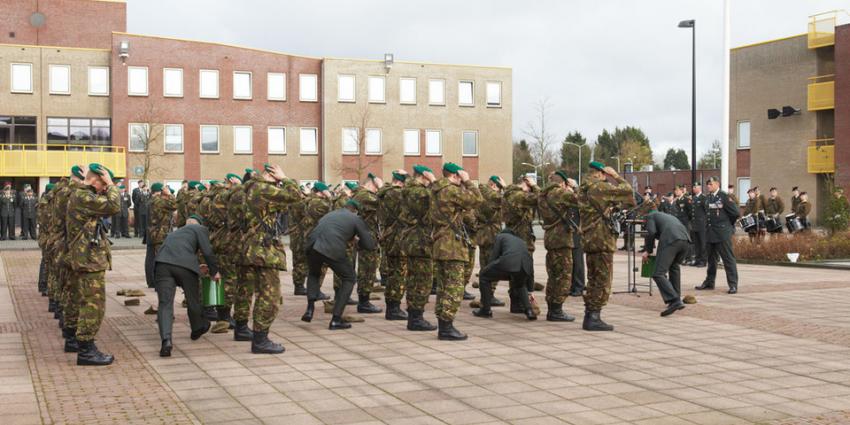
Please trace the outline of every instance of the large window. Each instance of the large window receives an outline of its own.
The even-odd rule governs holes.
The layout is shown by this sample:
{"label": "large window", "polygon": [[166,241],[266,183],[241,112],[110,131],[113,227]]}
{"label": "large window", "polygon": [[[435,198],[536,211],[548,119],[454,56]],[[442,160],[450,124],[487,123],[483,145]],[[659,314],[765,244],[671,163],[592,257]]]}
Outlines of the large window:
{"label": "large window", "polygon": [[128,76],[128,96],[148,96],[148,67],[141,67],[127,66]]}
{"label": "large window", "polygon": [[317,143],[317,128],[299,128],[299,134],[300,154],[318,154]]}
{"label": "large window", "polygon": [[502,87],[501,82],[486,82],[486,101],[488,107],[501,107],[501,91]]}
{"label": "large window", "polygon": [[149,145],[148,140],[150,133],[148,124],[134,123],[129,123],[129,133],[128,150],[131,152],[145,152],[148,145]]}
{"label": "large window", "polygon": [[199,76],[199,96],[202,98],[219,98],[219,72],[216,70],[207,70],[201,69]]}
{"label": "large window", "polygon": [[252,126],[233,126],[233,138],[234,154],[248,154],[252,153]]}
{"label": "large window", "polygon": [[418,129],[406,129],[403,133],[403,138],[404,154],[416,156],[420,155],[420,133]]}
{"label": "large window", "polygon": [[439,79],[433,79],[429,81],[429,105],[445,105],[445,80]]}
{"label": "large window", "polygon": [[737,192],[739,195],[739,205],[745,205],[748,199],[747,195],[747,191],[751,188],[751,179],[748,177],[739,177],[737,180]]}
{"label": "large window", "polygon": [[[0,116],[0,145],[15,144],[36,144],[36,117],[26,116]],[[16,150],[22,147],[15,147]]]}
{"label": "large window", "polygon": [[343,153],[348,154],[355,154],[359,153],[358,132],[358,128],[342,128],[342,149]]}
{"label": "large window", "polygon": [[376,155],[380,155],[382,152],[382,130],[373,128],[366,130],[365,151],[366,154]]}
{"label": "large window", "polygon": [[166,124],[164,127],[164,151],[168,153],[182,153],[184,149],[183,134],[183,125],[177,124]]}
{"label": "large window", "polygon": [[738,148],[750,148],[750,121],[739,121],[737,124],[738,144]]}
{"label": "large window", "polygon": [[65,95],[70,94],[70,65],[49,65],[49,94],[56,94]]}
{"label": "large window", "polygon": [[286,73],[267,73],[267,100],[286,101]]}
{"label": "large window", "polygon": [[356,77],[353,75],[338,75],[338,102],[356,102]]}
{"label": "large window", "polygon": [[474,106],[474,83],[471,81],[460,81],[459,84],[458,101],[460,106]]}
{"label": "large window", "polygon": [[163,68],[163,97],[183,97],[184,93],[183,84],[183,69],[177,68]]}
{"label": "large window", "polygon": [[201,149],[201,153],[219,153],[219,127],[215,125],[200,125]]}
{"label": "large window", "polygon": [[400,78],[400,104],[416,104],[416,78]]}
{"label": "large window", "polygon": [[426,155],[430,155],[435,156],[441,155],[442,151],[441,132],[440,130],[426,130],[426,137],[425,142]]}
{"label": "large window", "polygon": [[252,99],[252,73],[248,72],[241,72],[237,71],[233,73],[233,98],[238,99],[247,100]]}
{"label": "large window", "polygon": [[462,152],[463,156],[478,156],[478,131],[463,131],[462,140]]}
{"label": "large window", "polygon": [[33,93],[32,68],[32,64],[28,63],[11,63],[11,93]]}
{"label": "large window", "polygon": [[91,96],[109,96],[109,67],[91,66],[93,67],[88,67],[88,94]]}
{"label": "large window", "polygon": [[285,127],[268,127],[268,154],[286,154],[286,131]]}
{"label": "large window", "polygon": [[371,103],[386,103],[386,95],[385,91],[386,81],[385,77],[381,76],[370,76],[368,79],[368,101]]}
{"label": "large window", "polygon": [[317,75],[313,74],[299,74],[299,100],[306,102],[317,102]]}

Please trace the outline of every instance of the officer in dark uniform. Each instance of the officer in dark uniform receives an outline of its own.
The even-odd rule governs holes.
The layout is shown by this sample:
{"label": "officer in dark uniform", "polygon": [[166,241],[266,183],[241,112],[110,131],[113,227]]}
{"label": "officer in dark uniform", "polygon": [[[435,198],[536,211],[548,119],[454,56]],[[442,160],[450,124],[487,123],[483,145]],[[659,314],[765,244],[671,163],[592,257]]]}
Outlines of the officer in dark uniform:
{"label": "officer in dark uniform", "polygon": [[699,290],[714,290],[718,256],[722,259],[729,289],[728,294],[737,294],[738,278],[736,260],[732,248],[732,240],[735,230],[734,224],[740,216],[738,206],[734,199],[720,189],[719,179],[712,177],[707,180],[708,193],[705,202],[707,214],[706,239],[707,245],[707,274],[703,283],[695,288]]}
{"label": "officer in dark uniform", "polygon": [[129,238],[129,211],[131,204],[131,196],[127,191],[126,186],[122,184],[117,187],[121,190],[120,196],[121,206],[119,213],[113,217],[112,232],[113,237],[120,237]]}
{"label": "officer in dark uniform", "polygon": [[[691,226],[691,222],[693,215],[693,207],[690,199],[686,193],[685,185],[679,185],[674,190],[674,198],[671,211],[672,213],[685,227],[690,233]],[[686,264],[688,258],[690,258],[693,252],[693,247],[691,244],[688,254],[685,259],[681,264]]]}
{"label": "officer in dark uniform", "polygon": [[707,262],[706,257],[706,227],[707,211],[705,203],[707,198],[702,192],[702,187],[700,182],[694,182],[692,189],[692,200],[693,218],[691,230],[691,237],[694,248],[694,258],[691,265],[698,267],[705,267]]}
{"label": "officer in dark uniform", "polygon": [[8,181],[4,183],[3,191],[0,191],[0,240],[15,240],[15,212],[17,201],[15,192],[12,189],[12,183]]}
{"label": "officer in dark uniform", "polygon": [[24,194],[20,197],[21,221],[21,237],[24,241],[29,238],[35,240],[37,239],[36,226],[36,212],[38,201],[38,199],[33,192],[32,187],[26,184]]}
{"label": "officer in dark uniform", "polygon": [[660,316],[668,316],[676,311],[684,308],[681,298],[680,275],[680,263],[687,254],[691,241],[687,229],[674,216],[656,211],[651,211],[646,218],[646,232],[645,243],[646,253],[642,256],[645,262],[656,246],[654,241],[658,240],[658,246],[655,267],[652,277],[658,287],[667,308],[662,312]]}

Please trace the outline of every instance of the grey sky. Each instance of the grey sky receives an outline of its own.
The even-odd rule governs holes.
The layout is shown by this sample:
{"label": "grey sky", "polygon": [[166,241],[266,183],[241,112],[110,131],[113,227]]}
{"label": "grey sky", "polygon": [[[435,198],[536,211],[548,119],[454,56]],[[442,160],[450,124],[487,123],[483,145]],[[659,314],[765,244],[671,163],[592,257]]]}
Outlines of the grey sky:
{"label": "grey sky", "polygon": [[[554,0],[550,1],[456,0],[401,1],[389,0],[128,0],[128,28],[131,32],[208,40],[313,56],[381,58],[384,52],[394,52],[398,59],[513,67],[514,138],[523,137],[523,130],[535,114],[533,104],[547,95],[554,106],[548,124],[559,142],[568,131],[579,130],[592,142],[603,128],[631,125],[644,129],[657,156],[673,146],[690,149],[690,30],[676,28],[681,19],[697,19],[697,128],[700,151],[721,137],[722,95],[722,0]],[[732,0],[732,47],[806,32],[808,15],[840,8],[850,9],[850,0]]]}

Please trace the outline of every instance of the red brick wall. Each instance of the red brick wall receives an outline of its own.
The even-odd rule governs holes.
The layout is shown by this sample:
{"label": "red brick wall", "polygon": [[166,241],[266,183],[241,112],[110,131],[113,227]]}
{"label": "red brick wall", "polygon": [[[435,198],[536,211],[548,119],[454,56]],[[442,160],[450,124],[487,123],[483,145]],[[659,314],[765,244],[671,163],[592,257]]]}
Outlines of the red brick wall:
{"label": "red brick wall", "polygon": [[[692,184],[690,170],[685,170],[669,171],[665,170],[663,171],[641,172],[630,173],[625,176],[626,180],[630,183],[632,182],[632,175],[636,176],[638,184],[636,189],[639,193],[643,193],[645,187],[649,185],[653,187],[653,192],[657,194],[665,194],[672,191],[675,186],[681,184],[689,186]],[[712,176],[719,177],[719,170],[715,169],[698,169],[696,176],[698,181],[703,181]]]}
{"label": "red brick wall", "polygon": [[[95,48],[111,48],[112,31],[126,32],[126,4],[121,2],[108,2],[85,0],[3,0],[0,4],[0,43]],[[45,23],[39,30],[30,24],[30,15],[36,11],[45,15]],[[11,31],[15,33],[14,37],[10,36]]]}
{"label": "red brick wall", "polygon": [[748,149],[737,149],[736,152],[736,162],[737,168],[736,177],[746,177],[750,176],[750,163],[751,151]]}
{"label": "red brick wall", "polygon": [[843,186],[846,190],[850,190],[850,24],[836,27],[835,58],[835,118],[834,122],[836,174],[836,183]]}
{"label": "red brick wall", "polygon": [[[368,155],[361,153],[358,160],[358,155],[342,155],[343,175],[343,180],[360,180],[365,179],[369,172],[377,176],[384,178],[383,174],[383,155]],[[357,169],[362,169],[361,175],[357,176]],[[385,180],[389,180],[387,177]]]}

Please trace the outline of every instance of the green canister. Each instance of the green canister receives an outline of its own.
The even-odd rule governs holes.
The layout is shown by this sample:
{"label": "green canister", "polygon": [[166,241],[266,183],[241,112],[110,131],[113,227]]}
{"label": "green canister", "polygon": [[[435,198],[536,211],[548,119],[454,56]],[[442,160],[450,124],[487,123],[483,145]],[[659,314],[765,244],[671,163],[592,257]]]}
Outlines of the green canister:
{"label": "green canister", "polygon": [[202,277],[202,293],[203,305],[207,307],[212,306],[220,306],[225,304],[225,297],[222,279],[217,280],[213,280],[209,277]]}
{"label": "green canister", "polygon": [[649,256],[647,260],[642,262],[641,277],[651,278],[655,270],[656,262],[656,256]]}

